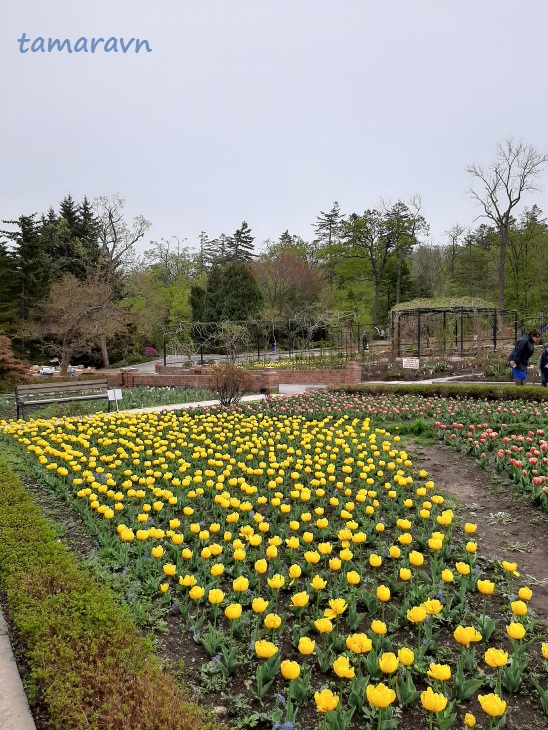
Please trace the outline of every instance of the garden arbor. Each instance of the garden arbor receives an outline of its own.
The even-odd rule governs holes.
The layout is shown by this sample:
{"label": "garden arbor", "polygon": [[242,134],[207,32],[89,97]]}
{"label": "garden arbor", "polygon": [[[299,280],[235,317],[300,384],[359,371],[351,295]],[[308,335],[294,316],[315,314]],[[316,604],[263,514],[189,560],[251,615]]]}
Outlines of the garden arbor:
{"label": "garden arbor", "polygon": [[462,357],[475,355],[480,351],[494,351],[502,347],[513,347],[518,335],[518,319],[516,310],[502,310],[488,306],[483,302],[477,302],[466,300],[450,303],[437,303],[433,300],[422,300],[395,306],[391,311],[391,323],[392,357],[411,356],[435,356],[439,357],[456,356]]}

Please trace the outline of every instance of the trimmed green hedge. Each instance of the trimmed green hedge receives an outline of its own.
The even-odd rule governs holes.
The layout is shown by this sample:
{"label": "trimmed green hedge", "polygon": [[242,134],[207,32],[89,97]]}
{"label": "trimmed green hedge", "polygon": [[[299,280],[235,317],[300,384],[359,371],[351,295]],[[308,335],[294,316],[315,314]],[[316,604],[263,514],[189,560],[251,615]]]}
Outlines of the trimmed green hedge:
{"label": "trimmed green hedge", "polygon": [[125,608],[117,604],[108,588],[96,584],[91,576],[57,539],[53,526],[43,517],[15,474],[0,459],[0,580],[7,596],[10,617],[22,642],[31,673],[31,681],[47,705],[53,727],[60,730],[205,730],[214,728],[200,708],[191,701],[174,678],[165,673],[149,642],[138,634]]}
{"label": "trimmed green hedge", "polygon": [[460,384],[445,383],[433,384],[420,383],[398,384],[383,383],[340,386],[334,387],[334,391],[350,393],[399,394],[408,394],[426,397],[436,396],[462,399],[469,398],[481,400],[514,400],[535,401],[548,400],[548,388],[543,388],[539,386],[517,386],[513,384]]}

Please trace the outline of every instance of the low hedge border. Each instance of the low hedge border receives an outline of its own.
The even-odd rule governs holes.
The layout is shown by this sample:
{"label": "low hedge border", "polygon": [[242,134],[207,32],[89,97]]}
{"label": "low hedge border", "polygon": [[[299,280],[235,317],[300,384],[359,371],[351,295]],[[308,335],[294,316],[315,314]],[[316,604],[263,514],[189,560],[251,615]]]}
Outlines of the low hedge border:
{"label": "low hedge border", "polygon": [[62,730],[214,730],[214,724],[208,720],[205,711],[193,702],[173,677],[163,672],[160,660],[154,653],[150,642],[139,635],[124,607],[119,605],[108,588],[95,583],[91,575],[80,567],[76,559],[57,538],[53,525],[46,520],[5,461],[0,460],[0,579],[6,594],[10,618],[18,634],[30,671],[31,695],[38,690],[47,707],[53,728]]}
{"label": "low hedge border", "polygon": [[419,383],[401,384],[379,383],[371,384],[363,383],[359,385],[347,385],[332,387],[333,391],[357,394],[408,394],[426,397],[440,396],[448,398],[488,400],[510,400],[541,401],[548,400],[548,388],[543,388],[539,386],[517,386],[513,384],[461,384],[457,385],[450,383]]}

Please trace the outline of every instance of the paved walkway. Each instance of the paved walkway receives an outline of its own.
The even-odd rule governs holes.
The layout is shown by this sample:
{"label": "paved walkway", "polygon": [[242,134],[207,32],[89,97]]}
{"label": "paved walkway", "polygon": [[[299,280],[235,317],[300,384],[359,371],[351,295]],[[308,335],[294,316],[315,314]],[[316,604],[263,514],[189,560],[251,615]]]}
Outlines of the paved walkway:
{"label": "paved walkway", "polygon": [[0,610],[0,730],[35,730],[35,726],[13,654],[9,638],[7,624]]}

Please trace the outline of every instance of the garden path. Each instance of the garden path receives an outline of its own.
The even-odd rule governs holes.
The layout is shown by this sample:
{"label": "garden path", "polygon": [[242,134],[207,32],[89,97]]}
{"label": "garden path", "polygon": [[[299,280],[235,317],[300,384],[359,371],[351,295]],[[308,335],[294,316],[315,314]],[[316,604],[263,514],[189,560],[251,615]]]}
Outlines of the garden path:
{"label": "garden path", "polygon": [[520,576],[519,585],[529,585],[534,594],[530,604],[539,619],[548,621],[548,576],[546,570],[548,563],[548,515],[533,506],[528,495],[523,496],[514,492],[512,483],[504,474],[494,475],[475,466],[473,458],[468,457],[448,446],[438,445],[418,446],[416,463],[427,470],[441,492],[455,496],[465,507],[468,520],[479,525],[475,538],[479,545],[479,554],[489,559],[504,560],[517,563]]}

